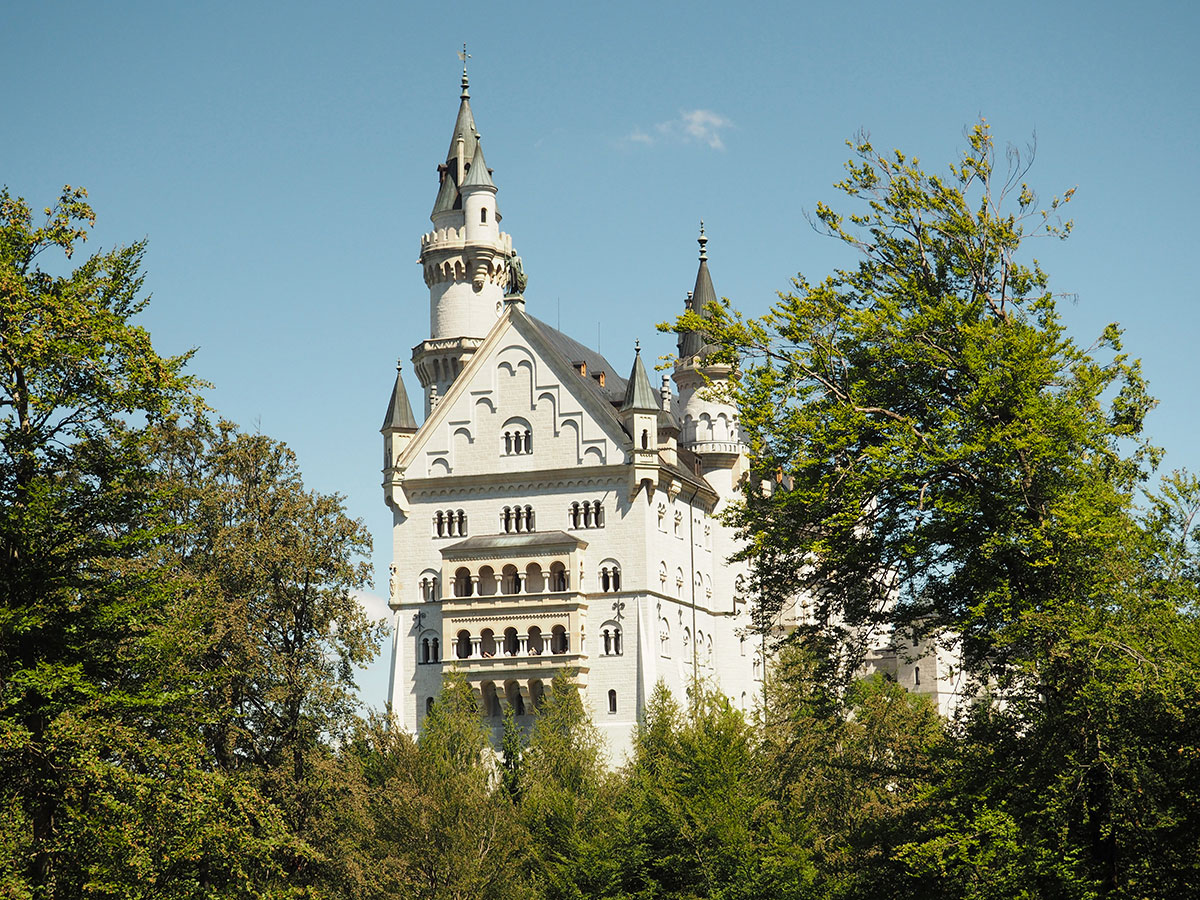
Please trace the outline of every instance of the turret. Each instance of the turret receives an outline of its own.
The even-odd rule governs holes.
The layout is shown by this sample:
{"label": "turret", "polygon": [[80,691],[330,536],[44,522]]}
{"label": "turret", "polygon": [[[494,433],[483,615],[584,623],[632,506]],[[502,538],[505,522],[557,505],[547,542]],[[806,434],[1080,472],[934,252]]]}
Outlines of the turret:
{"label": "turret", "polygon": [[633,442],[630,497],[636,496],[643,483],[649,482],[651,494],[657,481],[658,463],[658,422],[660,410],[657,394],[652,387],[640,356],[640,345],[635,345],[635,359],[627,384],[625,395],[618,414],[622,423]]}
{"label": "turret", "polygon": [[396,378],[380,432],[384,438],[383,486],[386,504],[390,507],[404,507],[402,488],[404,471],[398,465],[398,461],[418,428],[403,381],[400,361],[396,367]]}
{"label": "turret", "polygon": [[[697,455],[705,476],[723,496],[733,492],[745,461],[745,447],[741,439],[738,411],[726,393],[734,370],[730,365],[716,362],[712,357],[714,351],[702,330],[681,333],[678,340],[679,355],[673,376],[678,387],[682,421],[679,445]],[[694,290],[688,294],[684,309],[708,318],[707,305],[717,300],[708,266],[706,246],[708,240],[701,221],[699,265]]]}
{"label": "turret", "polygon": [[470,104],[469,84],[464,60],[460,106],[445,161],[437,166],[439,182],[431,216],[434,229],[421,237],[420,262],[430,294],[430,338],[413,349],[413,363],[425,393],[426,415],[431,409],[433,395],[444,394],[478,347],[501,311],[510,281],[514,253],[510,237],[498,229],[501,218],[496,203],[497,188],[486,164]]}

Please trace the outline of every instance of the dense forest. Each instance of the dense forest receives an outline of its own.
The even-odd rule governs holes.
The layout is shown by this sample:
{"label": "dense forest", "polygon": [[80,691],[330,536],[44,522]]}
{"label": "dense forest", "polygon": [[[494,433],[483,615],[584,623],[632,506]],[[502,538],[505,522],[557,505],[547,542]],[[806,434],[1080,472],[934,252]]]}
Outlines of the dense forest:
{"label": "dense forest", "polygon": [[[354,671],[380,650],[385,625],[367,620],[353,593],[368,584],[369,532],[333,497],[309,491],[287,446],[224,421],[206,405],[188,357],[161,357],[135,319],[142,308],[143,242],[73,261],[95,218],[84,191],[68,187],[42,218],[4,189],[0,208],[0,898],[348,897],[451,898],[1003,898],[1186,897],[1200,891],[1200,484],[1186,472],[1151,481],[1162,455],[1141,433],[1152,400],[1137,363],[1123,354],[1116,325],[1085,349],[1064,330],[1046,274],[1018,253],[1027,236],[1066,237],[1062,196],[1041,207],[1015,150],[997,173],[991,136],[981,122],[945,176],[859,140],[841,187],[854,212],[818,205],[813,224],[859,251],[859,264],[813,283],[800,276],[764,318],[747,319],[723,303],[682,318],[742,373],[734,387],[755,468],[731,520],[745,537],[755,624],[777,644],[760,704],[745,715],[702,680],[679,698],[660,688],[649,700],[629,760],[610,760],[569,673],[561,673],[528,731],[507,717],[496,750],[466,680],[452,671],[419,736],[405,733],[358,703]],[[943,641],[960,655],[967,695],[953,721],[883,676],[860,678],[861,637],[881,628]],[[801,594],[812,601],[808,624],[785,635],[775,627],[783,602]]]}

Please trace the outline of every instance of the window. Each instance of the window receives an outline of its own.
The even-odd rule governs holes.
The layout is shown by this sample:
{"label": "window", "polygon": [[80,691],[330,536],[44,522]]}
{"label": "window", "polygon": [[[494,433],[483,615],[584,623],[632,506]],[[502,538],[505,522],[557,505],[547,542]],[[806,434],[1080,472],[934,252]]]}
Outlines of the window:
{"label": "window", "polygon": [[620,567],[615,561],[607,560],[601,564],[600,575],[600,584],[602,592],[616,592],[621,590]]}
{"label": "window", "polygon": [[611,620],[602,625],[600,633],[602,656],[622,656],[621,627],[617,622]]}
{"label": "window", "polygon": [[532,453],[532,431],[530,425],[523,420],[515,419],[510,421],[503,426],[501,437],[501,455],[520,455]]}
{"label": "window", "polygon": [[425,711],[426,715],[432,714],[434,703],[434,697],[427,697],[425,704]]}
{"label": "window", "polygon": [[439,599],[439,585],[437,575],[430,572],[423,574],[419,584],[422,601],[430,602]]}
{"label": "window", "polygon": [[573,502],[568,511],[568,520],[571,529],[592,529],[605,527],[601,501],[595,501]]}
{"label": "window", "polygon": [[422,635],[419,650],[419,660],[420,664],[431,664],[440,662],[439,638],[435,633],[427,631]]}
{"label": "window", "polygon": [[454,597],[468,597],[472,595],[473,582],[469,569],[464,567],[457,570],[455,574],[454,589]]}
{"label": "window", "polygon": [[920,686],[921,682],[920,677],[920,667],[914,667],[914,686]]}
{"label": "window", "polygon": [[465,513],[462,509],[458,510],[437,511],[433,519],[433,532],[436,537],[467,537],[467,518]]}
{"label": "window", "polygon": [[666,658],[670,658],[670,626],[667,619],[663,618],[660,622],[660,632],[659,636],[660,644],[660,656]]}
{"label": "window", "polygon": [[531,506],[504,507],[500,516],[500,528],[503,533],[516,533],[531,532],[535,531],[534,522],[534,512]]}
{"label": "window", "polygon": [[615,714],[617,711],[617,696],[616,691],[610,689],[608,692],[608,710],[610,714]]}
{"label": "window", "polygon": [[565,627],[561,625],[557,625],[552,628],[551,635],[551,654],[564,654],[568,652],[569,646],[568,638]]}
{"label": "window", "polygon": [[645,450],[649,449],[649,443],[648,430],[643,429],[641,436],[641,449]]}
{"label": "window", "polygon": [[456,657],[460,659],[466,659],[471,657],[472,642],[470,633],[465,630],[458,632],[455,649]]}
{"label": "window", "polygon": [[480,212],[480,220],[481,224],[487,224],[487,207],[481,207]]}
{"label": "window", "polygon": [[563,563],[559,562],[554,562],[550,568],[550,590],[556,592],[566,591],[568,586],[566,569]]}

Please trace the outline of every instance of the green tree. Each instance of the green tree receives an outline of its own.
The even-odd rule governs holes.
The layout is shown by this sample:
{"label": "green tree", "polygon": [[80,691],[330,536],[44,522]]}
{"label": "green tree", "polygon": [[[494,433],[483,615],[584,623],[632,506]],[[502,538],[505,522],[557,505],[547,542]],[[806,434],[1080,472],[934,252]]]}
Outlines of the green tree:
{"label": "green tree", "polygon": [[95,254],[64,275],[42,265],[56,249],[69,260],[96,218],[83,190],[68,187],[38,226],[26,201],[0,190],[0,809],[6,821],[5,851],[21,855],[2,866],[4,883],[18,896],[78,895],[88,878],[94,811],[119,797],[122,777],[140,778],[155,759],[175,699],[156,671],[156,632],[170,588],[148,559],[165,522],[148,459],[147,423],[155,424],[194,406],[193,381],[182,372],[187,357],[162,357],[153,350],[148,333],[132,321],[147,303],[141,292],[144,242]]}
{"label": "green tree", "polygon": [[537,896],[523,871],[528,852],[528,835],[520,825],[508,795],[494,786],[497,773],[486,727],[480,717],[472,690],[460,672],[449,673],[426,721],[419,742],[392,723],[375,722],[364,742],[368,782],[371,786],[373,830],[367,852],[378,861],[379,879],[371,895],[383,897],[409,897],[421,900],[467,900],[482,897],[504,900]]}
{"label": "green tree", "polygon": [[1152,404],[1136,362],[1121,354],[1119,330],[1109,325],[1091,351],[1080,347],[1065,333],[1043,270],[1018,260],[1021,241],[1036,232],[1065,236],[1070,226],[1057,223],[1058,198],[1040,212],[1019,154],[1010,150],[1008,174],[996,172],[992,137],[982,122],[968,133],[968,147],[946,177],[927,173],[903,153],[882,154],[861,138],[839,188],[863,206],[846,217],[819,203],[815,221],[830,235],[860,252],[859,264],[815,283],[800,276],[763,319],[746,320],[720,305],[680,321],[681,328],[701,328],[743,372],[735,391],[753,457],[754,474],[734,519],[748,540],[743,557],[753,562],[760,621],[771,622],[784,598],[805,594],[812,600],[816,625],[811,631],[845,679],[852,675],[870,633],[892,626],[948,629],[961,638],[969,664],[981,674],[1024,649],[1009,642],[1007,629],[1027,612],[1102,594],[1128,536],[1130,496],[1156,452],[1139,441],[1143,417]]}
{"label": "green tree", "polygon": [[753,730],[723,695],[701,683],[694,685],[687,713],[683,713],[661,682],[650,698],[626,774],[627,784],[623,804],[629,810],[624,843],[620,850],[624,896],[698,898],[810,897],[814,875],[806,820],[786,817],[784,806],[768,794],[770,759],[763,755]]}
{"label": "green tree", "polygon": [[354,593],[368,584],[370,536],[362,522],[347,517],[341,497],[306,490],[294,454],[283,444],[262,435],[245,434],[226,421],[213,428],[201,422],[187,428],[164,427],[159,433],[159,471],[168,493],[176,526],[169,540],[180,590],[172,616],[186,625],[194,641],[181,655],[183,669],[193,677],[200,708],[197,717],[215,763],[222,771],[248,778],[279,812],[296,842],[305,846],[284,869],[289,885],[348,886],[360,877],[344,839],[361,827],[367,812],[351,759],[340,756],[336,748],[356,732],[358,703],[354,670],[377,653],[384,625],[368,620]]}
{"label": "green tree", "polygon": [[579,688],[567,672],[560,670],[554,676],[547,699],[537,712],[527,749],[522,758],[521,818],[531,835],[533,865],[543,897],[552,898],[607,897],[615,883],[617,862],[612,853],[618,827],[615,815],[613,783],[606,767],[606,753],[602,739],[584,707]]}

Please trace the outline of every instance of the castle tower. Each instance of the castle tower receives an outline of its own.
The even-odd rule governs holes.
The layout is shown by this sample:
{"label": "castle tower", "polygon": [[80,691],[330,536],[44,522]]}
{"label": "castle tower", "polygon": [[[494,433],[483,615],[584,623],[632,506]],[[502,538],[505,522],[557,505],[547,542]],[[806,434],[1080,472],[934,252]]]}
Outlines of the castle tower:
{"label": "castle tower", "polygon": [[430,295],[430,337],[413,349],[412,361],[425,394],[425,411],[428,416],[438,396],[443,396],[500,314],[513,277],[514,259],[511,237],[498,229],[501,218],[496,202],[497,189],[485,161],[469,100],[469,84],[464,61],[459,110],[445,162],[437,166],[439,185],[431,217],[434,228],[422,236],[419,260]]}
{"label": "castle tower", "polygon": [[[735,493],[745,458],[745,446],[741,439],[737,408],[726,393],[734,368],[712,359],[713,351],[702,330],[681,333],[678,340],[678,359],[675,365],[673,377],[678,387],[682,422],[679,446],[697,454],[705,477],[726,500]],[[707,238],[701,221],[699,239],[699,266],[694,289],[685,300],[685,309],[707,318],[706,306],[717,301],[708,265],[706,248]]]}
{"label": "castle tower", "polygon": [[396,465],[399,458],[418,429],[401,373],[401,366],[398,360],[396,378],[380,432],[384,437],[384,448],[383,485],[386,504],[390,507],[395,504],[401,478],[401,474]]}

